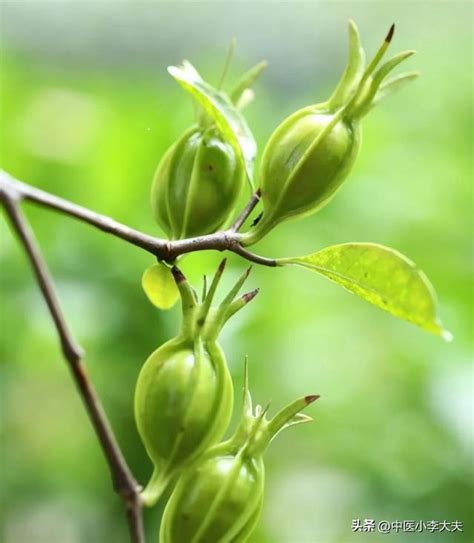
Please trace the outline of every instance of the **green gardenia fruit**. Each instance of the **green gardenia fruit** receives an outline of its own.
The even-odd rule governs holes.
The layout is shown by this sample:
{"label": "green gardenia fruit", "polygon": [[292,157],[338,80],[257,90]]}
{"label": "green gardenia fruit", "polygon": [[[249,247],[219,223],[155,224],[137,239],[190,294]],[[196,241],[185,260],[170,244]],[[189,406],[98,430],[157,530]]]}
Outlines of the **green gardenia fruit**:
{"label": "green gardenia fruit", "polygon": [[243,237],[243,243],[247,245],[256,242],[277,224],[292,217],[301,217],[313,213],[325,205],[341,185],[351,170],[357,157],[361,141],[360,119],[375,105],[387,96],[418,75],[412,72],[402,74],[383,82],[388,73],[401,62],[412,55],[414,51],[403,52],[395,56],[375,71],[393,36],[393,25],[373,60],[365,68],[365,57],[355,23],[349,22],[349,61],[341,80],[333,94],[327,102],[303,108],[285,119],[272,135],[265,148],[260,169],[260,185],[264,211],[262,219],[255,228]]}
{"label": "green gardenia fruit", "polygon": [[236,155],[234,148],[220,134],[214,126],[206,129],[195,127],[189,130],[175,143],[167,151],[160,162],[153,181],[151,195],[151,204],[155,219],[170,239],[179,239],[208,234],[214,232],[223,226],[230,218],[245,183],[246,174],[242,162]]}
{"label": "green gardenia fruit", "polygon": [[264,417],[266,411],[257,406],[256,413],[252,414],[252,404],[246,379],[244,395],[244,412],[237,430],[231,439],[210,449],[196,462],[183,472],[164,511],[160,534],[160,543],[244,543],[254,529],[259,519],[263,501],[264,489],[264,465],[262,455],[269,443],[280,430],[291,425],[312,420],[298,413],[319,396],[308,396],[290,404],[269,421]]}
{"label": "green gardenia fruit", "polygon": [[210,306],[225,265],[225,259],[218,269],[208,293],[204,292],[202,303],[198,303],[195,293],[181,272],[175,267],[172,271],[182,299],[183,320],[181,330],[178,336],[164,344],[150,355],[139,374],[135,394],[135,414],[137,427],[148,454],[154,465],[154,472],[142,495],[145,505],[153,505],[171,480],[190,462],[194,460],[207,448],[220,440],[228,425],[232,410],[233,400],[232,384],[224,354],[217,342],[217,337],[225,322],[256,295],[257,289],[235,300],[234,299],[248,275],[249,270],[243,275],[218,307]]}

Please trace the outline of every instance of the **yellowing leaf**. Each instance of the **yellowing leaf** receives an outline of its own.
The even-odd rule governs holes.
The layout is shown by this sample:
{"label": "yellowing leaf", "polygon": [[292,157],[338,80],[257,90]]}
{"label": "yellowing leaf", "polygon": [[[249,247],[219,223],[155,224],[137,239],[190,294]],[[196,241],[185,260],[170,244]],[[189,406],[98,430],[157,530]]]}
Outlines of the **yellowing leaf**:
{"label": "yellowing leaf", "polygon": [[176,285],[170,270],[166,265],[159,263],[147,268],[143,274],[142,279],[142,286],[150,302],[157,307],[164,310],[169,309],[174,305],[179,297],[179,293]]}
{"label": "yellowing leaf", "polygon": [[348,243],[328,247],[316,253],[307,256],[278,259],[278,265],[296,264],[312,270],[324,276],[365,300],[399,318],[413,323],[430,332],[440,336],[447,341],[453,337],[444,329],[437,315],[436,295],[432,286],[425,274],[409,259],[393,249],[372,243]]}

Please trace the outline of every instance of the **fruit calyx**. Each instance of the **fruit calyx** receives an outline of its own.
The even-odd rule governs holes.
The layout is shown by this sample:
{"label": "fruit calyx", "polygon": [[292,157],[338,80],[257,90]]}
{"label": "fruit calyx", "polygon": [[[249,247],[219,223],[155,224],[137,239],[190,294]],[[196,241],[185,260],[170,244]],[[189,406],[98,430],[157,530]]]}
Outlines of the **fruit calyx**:
{"label": "fruit calyx", "polygon": [[270,403],[264,408],[258,404],[254,410],[248,382],[248,363],[246,359],[243,395],[243,408],[240,422],[234,434],[227,442],[227,446],[245,457],[254,457],[262,454],[274,437],[284,429],[297,424],[312,422],[312,418],[300,412],[320,397],[319,395],[307,395],[292,402],[280,410],[271,419],[266,418]]}
{"label": "fruit calyx", "polygon": [[207,281],[204,277],[203,293],[200,302],[195,290],[191,286],[182,272],[177,266],[173,266],[171,271],[181,296],[183,317],[181,333],[184,339],[195,341],[198,337],[205,341],[214,341],[225,323],[237,312],[251,301],[258,294],[259,288],[250,291],[237,298],[236,297],[240,289],[246,280],[251,270],[251,266],[243,273],[220,304],[215,307],[211,306],[219,283],[225,268],[227,259],[223,259],[219,265],[208,290]]}

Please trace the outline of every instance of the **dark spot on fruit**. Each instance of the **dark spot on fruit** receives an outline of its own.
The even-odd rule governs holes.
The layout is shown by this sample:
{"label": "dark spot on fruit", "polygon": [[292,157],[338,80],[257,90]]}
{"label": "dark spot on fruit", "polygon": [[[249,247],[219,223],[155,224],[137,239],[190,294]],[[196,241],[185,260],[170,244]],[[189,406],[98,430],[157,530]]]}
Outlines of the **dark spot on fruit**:
{"label": "dark spot on fruit", "polygon": [[367,278],[368,277],[368,273],[366,271],[364,274],[364,278]]}
{"label": "dark spot on fruit", "polygon": [[214,169],[213,165],[212,164],[208,164],[207,168],[208,168],[209,171],[213,171]]}

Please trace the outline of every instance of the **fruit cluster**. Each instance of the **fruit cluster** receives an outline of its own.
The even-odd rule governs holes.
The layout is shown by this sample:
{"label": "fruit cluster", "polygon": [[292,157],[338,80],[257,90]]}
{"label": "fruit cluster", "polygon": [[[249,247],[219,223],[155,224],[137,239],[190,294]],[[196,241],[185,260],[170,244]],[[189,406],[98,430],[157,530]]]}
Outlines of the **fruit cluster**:
{"label": "fruit cluster", "polygon": [[[256,296],[257,289],[237,297],[249,273],[245,272],[218,306],[212,305],[225,265],[223,260],[208,290],[206,282],[200,300],[175,262],[161,264],[160,278],[167,277],[177,288],[182,306],[182,324],[179,334],[152,353],[140,371],[135,396],[135,413],[138,430],[154,466],[153,474],[142,494],[143,502],[152,507],[170,484],[175,485],[161,521],[160,543],[241,543],[247,540],[258,521],[263,501],[264,477],[263,452],[274,436],[282,429],[311,419],[299,412],[319,396],[306,396],[290,404],[267,421],[266,410],[258,406],[254,411],[249,391],[246,362],[243,412],[235,433],[228,441],[220,442],[229,424],[233,406],[233,385],[224,354],[216,339],[227,320]],[[356,25],[349,22],[349,61],[340,81],[332,95],[326,102],[302,108],[284,120],[269,139],[262,157],[258,177],[263,213],[255,227],[239,236],[242,246],[256,243],[280,222],[315,212],[328,202],[349,174],[359,152],[361,137],[360,119],[375,105],[417,74],[407,73],[386,80],[388,73],[414,52],[402,52],[378,67],[393,36],[393,25],[370,63],[366,64]],[[266,64],[262,62],[247,72],[232,92],[228,94],[204,81],[190,63],[186,62],[180,67],[171,67],[169,71],[186,91],[191,94],[196,105],[197,121],[165,154],[155,174],[151,195],[152,209],[157,222],[171,240],[208,235],[230,224],[246,181],[253,187],[253,163],[257,148],[241,111],[253,95],[250,88]]]}

